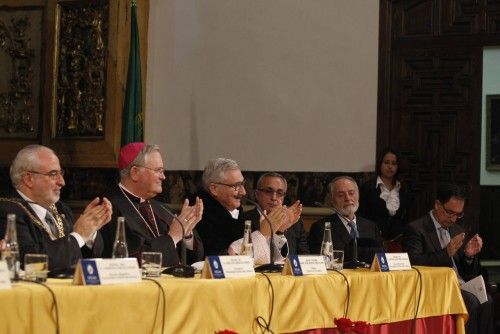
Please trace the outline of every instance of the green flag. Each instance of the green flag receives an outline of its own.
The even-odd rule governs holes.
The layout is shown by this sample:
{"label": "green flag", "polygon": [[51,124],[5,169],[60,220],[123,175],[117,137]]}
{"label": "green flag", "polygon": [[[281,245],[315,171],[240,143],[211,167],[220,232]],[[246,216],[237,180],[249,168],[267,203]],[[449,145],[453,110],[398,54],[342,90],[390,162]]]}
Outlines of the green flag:
{"label": "green flag", "polygon": [[141,64],[140,57],[139,36],[137,24],[136,4],[136,0],[131,0],[131,29],[130,46],[127,81],[123,113],[122,116],[122,123],[121,144],[124,145],[131,142],[139,141],[143,141],[143,124],[142,101],[141,78]]}

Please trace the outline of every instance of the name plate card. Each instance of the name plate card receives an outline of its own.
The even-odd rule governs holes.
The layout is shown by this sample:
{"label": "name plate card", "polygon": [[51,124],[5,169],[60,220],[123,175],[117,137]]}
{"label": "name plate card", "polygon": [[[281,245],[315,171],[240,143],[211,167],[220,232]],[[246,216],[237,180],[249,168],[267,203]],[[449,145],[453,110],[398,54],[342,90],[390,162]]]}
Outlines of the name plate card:
{"label": "name plate card", "polygon": [[282,274],[285,275],[301,276],[306,275],[310,275],[327,274],[326,266],[324,260],[323,256],[319,255],[291,255],[286,259]]}
{"label": "name plate card", "polygon": [[104,259],[99,258],[95,259],[80,259],[75,272],[73,284],[96,285],[102,285],[122,283],[132,283],[141,282],[141,272],[136,258]]}
{"label": "name plate card", "polygon": [[373,260],[371,268],[372,271],[378,271],[382,272],[393,271],[399,271],[412,270],[409,258],[408,253],[376,253]]}
{"label": "name plate card", "polygon": [[234,256],[207,256],[203,268],[201,275],[201,278],[212,278],[217,279],[230,278],[255,277],[254,262],[250,256],[242,255]]}
{"label": "name plate card", "polygon": [[10,289],[11,287],[10,274],[7,264],[5,260],[1,260],[0,263],[0,289]]}

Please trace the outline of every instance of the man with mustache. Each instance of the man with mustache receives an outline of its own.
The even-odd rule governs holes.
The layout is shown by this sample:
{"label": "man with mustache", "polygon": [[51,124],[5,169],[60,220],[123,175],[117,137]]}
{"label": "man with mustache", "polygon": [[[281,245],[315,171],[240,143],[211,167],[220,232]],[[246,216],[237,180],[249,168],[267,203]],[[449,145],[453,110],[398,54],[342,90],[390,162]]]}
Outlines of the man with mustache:
{"label": "man with mustache", "polygon": [[336,212],[332,215],[324,218],[314,223],[311,227],[309,235],[309,244],[311,253],[319,254],[323,238],[325,222],[331,222],[332,238],[334,250],[344,250],[344,261],[349,261],[353,260],[353,240],[357,232],[357,238],[367,241],[369,240],[373,242],[364,244],[358,242],[358,259],[367,263],[371,263],[373,256],[376,252],[383,251],[382,247],[380,246],[382,242],[379,230],[374,222],[355,215],[359,205],[359,192],[357,184],[354,179],[348,176],[341,176],[333,179],[329,185],[330,195],[331,202]]}
{"label": "man with mustache", "polygon": [[244,225],[243,211],[241,205],[241,200],[246,194],[245,187],[245,181],[237,162],[231,159],[223,158],[217,158],[209,161],[204,170],[202,177],[202,190],[196,195],[203,201],[204,207],[203,217],[196,227],[204,246],[205,256],[210,255],[222,255],[227,254],[228,246],[235,240],[239,238],[243,235]]}
{"label": "man with mustache", "polygon": [[[264,210],[273,226],[274,261],[277,263],[283,262],[287,255],[305,254],[309,254],[309,247],[307,241],[307,236],[302,222],[300,216],[302,210],[302,206],[298,200],[289,207],[282,205],[287,191],[287,180],[280,174],[272,172],[268,172],[260,176],[257,182],[257,187],[255,191],[256,200],[262,210]],[[263,220],[257,209],[245,212],[245,218],[252,221],[252,239],[255,263],[260,264],[269,263],[270,257],[269,241],[270,237],[270,233],[269,224]],[[239,239],[232,243],[228,252],[231,254],[239,254],[242,239]]]}
{"label": "man with mustache", "polygon": [[6,228],[6,215],[10,213],[16,214],[17,228],[17,235],[20,253],[20,262],[23,263],[25,253],[43,253],[49,256],[49,269],[55,274],[69,274],[74,268],[78,260],[83,257],[100,257],[103,249],[103,240],[98,230],[110,221],[112,212],[112,205],[105,197],[101,200],[95,197],[76,221],[69,207],[60,201],[61,188],[65,185],[64,174],[57,156],[50,148],[39,145],[29,145],[20,150],[10,166],[10,177],[15,190],[10,198],[0,198],[0,236],[4,235]]}

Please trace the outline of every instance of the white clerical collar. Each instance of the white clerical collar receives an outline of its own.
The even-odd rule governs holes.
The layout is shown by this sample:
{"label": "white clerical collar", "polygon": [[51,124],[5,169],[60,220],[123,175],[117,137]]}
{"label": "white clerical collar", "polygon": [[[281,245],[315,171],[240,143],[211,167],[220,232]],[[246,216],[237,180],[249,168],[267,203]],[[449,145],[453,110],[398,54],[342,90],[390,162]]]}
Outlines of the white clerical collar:
{"label": "white clerical collar", "polygon": [[140,196],[139,196],[135,194],[124,186],[121,182],[118,184],[120,188],[121,188],[125,191],[131,195],[132,195],[140,200],[140,203],[147,201],[146,200]]}

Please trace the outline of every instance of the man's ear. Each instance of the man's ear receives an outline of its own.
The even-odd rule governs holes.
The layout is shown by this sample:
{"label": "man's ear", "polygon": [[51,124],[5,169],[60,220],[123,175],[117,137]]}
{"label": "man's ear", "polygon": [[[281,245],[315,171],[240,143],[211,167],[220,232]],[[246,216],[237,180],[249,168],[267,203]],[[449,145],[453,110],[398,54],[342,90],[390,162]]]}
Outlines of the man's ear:
{"label": "man's ear", "polygon": [[21,183],[25,185],[26,187],[31,189],[32,188],[34,183],[33,179],[33,175],[30,173],[24,173],[21,178]]}
{"label": "man's ear", "polygon": [[130,170],[130,177],[132,180],[137,182],[139,178],[139,176],[141,172],[141,170],[135,166],[133,166]]}
{"label": "man's ear", "polygon": [[441,204],[439,200],[435,200],[434,205],[434,210],[437,210],[440,205]]}
{"label": "man's ear", "polygon": [[213,183],[210,183],[209,188],[209,192],[213,197],[217,197],[217,193],[218,193],[217,189],[218,189],[217,185]]}

